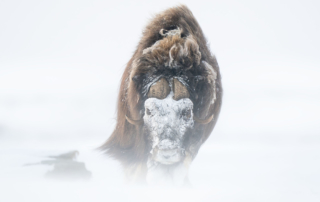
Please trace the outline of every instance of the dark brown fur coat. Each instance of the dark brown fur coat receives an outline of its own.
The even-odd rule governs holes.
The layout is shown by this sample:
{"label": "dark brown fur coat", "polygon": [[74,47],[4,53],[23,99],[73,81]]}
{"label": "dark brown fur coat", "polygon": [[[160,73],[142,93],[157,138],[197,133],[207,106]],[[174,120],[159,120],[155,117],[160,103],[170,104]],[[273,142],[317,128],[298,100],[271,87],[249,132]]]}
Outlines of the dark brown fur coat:
{"label": "dark brown fur coat", "polygon": [[[210,53],[207,42],[201,29],[191,11],[184,5],[168,9],[154,17],[144,30],[143,35],[134,54],[128,63],[122,77],[120,90],[118,99],[117,116],[117,123],[113,133],[106,142],[101,147],[107,154],[120,161],[126,170],[129,178],[133,180],[137,178],[143,178],[145,174],[147,157],[151,147],[148,143],[147,135],[143,129],[143,125],[138,126],[130,124],[124,116],[129,116],[133,119],[140,119],[144,114],[144,105],[150,85],[154,82],[158,80],[160,76],[168,77],[179,77],[190,93],[190,98],[194,105],[194,115],[202,119],[214,115],[213,120],[205,125],[195,124],[192,134],[187,138],[185,142],[190,162],[195,157],[200,147],[206,140],[214,128],[220,112],[222,95],[221,78],[218,65],[214,56]],[[181,32],[177,35],[169,35],[172,30]]]}

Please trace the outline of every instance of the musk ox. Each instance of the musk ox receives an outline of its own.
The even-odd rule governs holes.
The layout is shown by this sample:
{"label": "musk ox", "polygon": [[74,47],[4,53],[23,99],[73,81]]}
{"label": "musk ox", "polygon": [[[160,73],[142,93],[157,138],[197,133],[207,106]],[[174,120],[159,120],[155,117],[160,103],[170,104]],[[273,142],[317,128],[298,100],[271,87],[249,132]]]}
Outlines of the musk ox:
{"label": "musk ox", "polygon": [[200,147],[205,142],[215,126],[220,112],[222,95],[221,78],[218,65],[214,56],[210,53],[207,42],[199,25],[192,13],[185,5],[168,9],[154,17],[146,27],[136,50],[127,65],[122,77],[118,101],[116,126],[111,136],[100,148],[109,155],[122,163],[128,181],[145,181],[150,184],[155,184],[165,180],[171,180],[176,184],[182,184],[187,182],[187,175],[190,164],[197,154]]}

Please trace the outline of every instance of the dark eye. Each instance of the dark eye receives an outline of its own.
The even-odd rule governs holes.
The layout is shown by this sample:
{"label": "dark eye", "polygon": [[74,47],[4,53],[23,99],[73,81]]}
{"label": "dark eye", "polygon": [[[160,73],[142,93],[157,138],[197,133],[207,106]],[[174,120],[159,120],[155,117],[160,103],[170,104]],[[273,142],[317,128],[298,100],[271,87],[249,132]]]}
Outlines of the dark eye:
{"label": "dark eye", "polygon": [[188,119],[192,118],[191,117],[191,110],[189,109],[185,110],[182,111],[182,116],[183,116]]}
{"label": "dark eye", "polygon": [[151,112],[148,108],[146,111],[147,115],[151,115]]}

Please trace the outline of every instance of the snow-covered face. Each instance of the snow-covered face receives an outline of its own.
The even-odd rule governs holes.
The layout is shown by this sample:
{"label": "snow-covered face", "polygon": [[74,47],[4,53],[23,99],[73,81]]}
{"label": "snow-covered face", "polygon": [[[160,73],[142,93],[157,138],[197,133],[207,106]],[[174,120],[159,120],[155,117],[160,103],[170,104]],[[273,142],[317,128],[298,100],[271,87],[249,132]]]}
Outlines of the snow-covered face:
{"label": "snow-covered face", "polygon": [[184,137],[188,129],[192,128],[194,124],[193,117],[193,103],[189,98],[185,98],[175,101],[171,94],[166,98],[161,100],[156,98],[150,98],[145,101],[145,113],[143,119],[146,126],[149,132],[150,137],[152,141],[152,149],[150,152],[152,155],[152,160],[162,164],[173,164],[178,162],[182,160],[184,156],[184,148],[183,143]]}

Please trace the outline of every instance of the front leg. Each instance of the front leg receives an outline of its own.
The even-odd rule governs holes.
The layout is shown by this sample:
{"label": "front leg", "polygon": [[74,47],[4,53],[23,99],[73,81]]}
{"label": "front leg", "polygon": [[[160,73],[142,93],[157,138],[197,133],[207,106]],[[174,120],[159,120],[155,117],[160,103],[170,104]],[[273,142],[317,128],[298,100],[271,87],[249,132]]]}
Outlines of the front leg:
{"label": "front leg", "polygon": [[188,178],[188,173],[190,165],[192,160],[191,157],[187,151],[186,155],[183,161],[171,165],[167,165],[159,163],[155,161],[151,158],[148,159],[147,168],[147,173],[146,180],[149,185],[166,185],[179,186],[183,186],[189,183]]}

